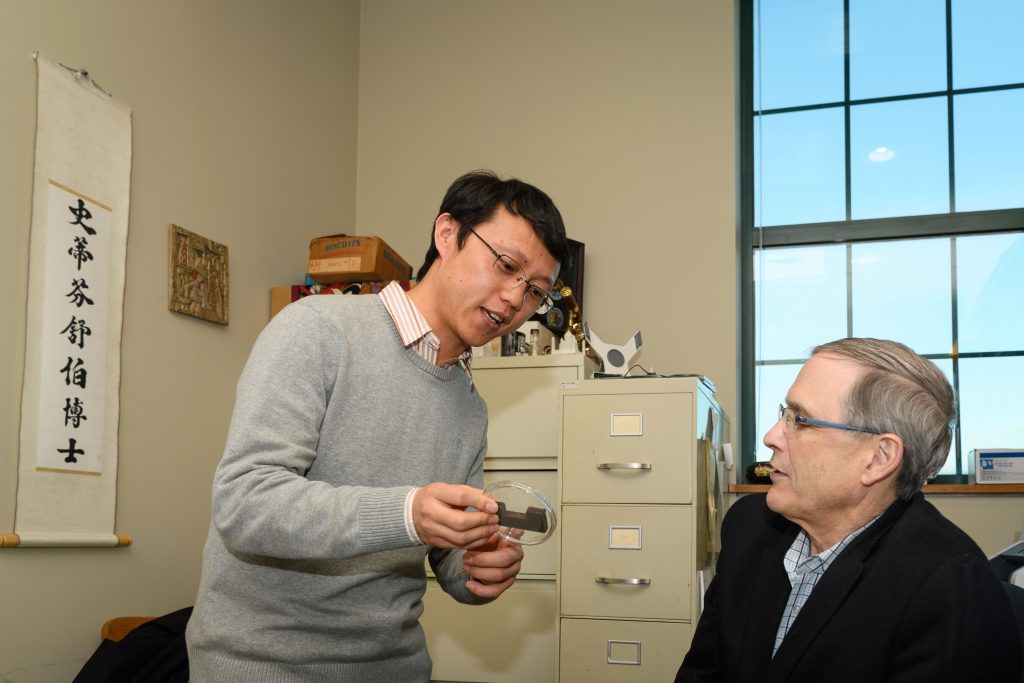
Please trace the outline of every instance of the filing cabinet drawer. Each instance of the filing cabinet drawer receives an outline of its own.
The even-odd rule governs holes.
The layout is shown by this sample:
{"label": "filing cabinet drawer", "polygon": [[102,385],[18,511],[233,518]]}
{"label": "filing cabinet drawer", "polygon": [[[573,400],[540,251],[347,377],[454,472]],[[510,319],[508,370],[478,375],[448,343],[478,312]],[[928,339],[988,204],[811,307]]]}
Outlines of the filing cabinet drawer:
{"label": "filing cabinet drawer", "polygon": [[689,646],[692,636],[692,629],[690,623],[575,619],[562,618],[560,622],[560,645],[559,680],[565,683],[620,683],[624,681],[672,681]]}
{"label": "filing cabinet drawer", "polygon": [[602,616],[616,618],[691,619],[691,587],[693,580],[693,541],[691,532],[692,512],[690,506],[652,506],[648,507],[563,505],[560,581],[561,615]]}
{"label": "filing cabinet drawer", "polygon": [[562,400],[562,458],[563,502],[636,503],[676,504],[691,502],[694,433],[692,427],[693,395],[689,393],[659,394],[565,394]]}
{"label": "filing cabinet drawer", "polygon": [[448,681],[502,683],[548,683],[554,679],[557,662],[555,639],[557,628],[557,603],[553,580],[524,580],[520,579],[496,600],[484,605],[467,605],[456,602],[433,580],[428,581],[423,601],[424,611],[420,621],[424,631],[433,665],[432,681]]}
{"label": "filing cabinet drawer", "polygon": [[473,381],[488,407],[488,459],[557,457],[558,431],[557,403],[552,392],[565,383],[580,379],[581,368],[574,366],[473,368]]}

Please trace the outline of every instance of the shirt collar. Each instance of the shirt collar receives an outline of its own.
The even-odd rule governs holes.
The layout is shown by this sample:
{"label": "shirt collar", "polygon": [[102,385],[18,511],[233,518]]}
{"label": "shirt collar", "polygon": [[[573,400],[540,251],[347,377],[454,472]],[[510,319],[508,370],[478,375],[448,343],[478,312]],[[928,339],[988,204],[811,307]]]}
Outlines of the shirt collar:
{"label": "shirt collar", "polygon": [[811,542],[805,531],[800,531],[784,557],[784,567],[789,574],[813,571],[824,572],[838,555],[858,536],[877,520],[879,516],[876,516],[829,548],[816,555],[810,556]]}
{"label": "shirt collar", "polygon": [[[440,343],[429,324],[405,291],[397,281],[391,281],[379,294],[395,325],[404,346],[415,348],[420,355],[432,363],[436,363]],[[467,348],[462,354],[442,364],[441,367],[449,367],[457,363],[461,364],[469,375],[471,374],[472,350]]]}

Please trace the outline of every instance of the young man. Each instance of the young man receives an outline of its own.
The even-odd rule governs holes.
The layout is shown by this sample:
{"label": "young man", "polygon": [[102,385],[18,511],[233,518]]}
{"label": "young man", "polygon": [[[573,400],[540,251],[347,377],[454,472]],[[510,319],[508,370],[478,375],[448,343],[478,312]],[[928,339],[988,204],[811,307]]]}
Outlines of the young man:
{"label": "young man", "polygon": [[767,495],[744,496],[730,509],[722,528],[722,551],[690,649],[677,676],[677,681],[780,681],[800,682],[927,681],[1017,683],[1021,674],[1021,655],[1015,620],[1006,595],[978,546],[923,498],[920,487],[937,473],[948,454],[955,409],[954,394],[944,375],[935,365],[903,345],[876,339],[843,339],[817,347],[791,386],[777,424],[763,437],[773,454],[772,486]]}
{"label": "young man", "polygon": [[226,450],[214,477],[212,523],[204,553],[203,575],[187,635],[192,681],[428,681],[432,669],[421,626],[425,555],[444,590],[461,602],[479,604],[495,599],[514,582],[522,557],[522,548],[497,537],[497,505],[480,491],[486,443],[487,408],[471,383],[471,348],[513,330],[551,303],[548,293],[568,252],[562,218],[547,194],[515,179],[503,180],[488,172],[473,172],[457,179],[447,192],[433,226],[431,243],[417,285],[406,293],[394,282],[377,296],[307,297],[283,309],[259,337],[240,380]]}

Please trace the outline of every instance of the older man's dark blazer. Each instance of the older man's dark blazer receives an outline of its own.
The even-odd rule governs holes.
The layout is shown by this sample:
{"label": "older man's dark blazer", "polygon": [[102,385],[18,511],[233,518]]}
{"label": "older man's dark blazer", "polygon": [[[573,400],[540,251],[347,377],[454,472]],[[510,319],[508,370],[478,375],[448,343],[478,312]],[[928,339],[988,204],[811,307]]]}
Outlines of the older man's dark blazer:
{"label": "older man's dark blazer", "polygon": [[1021,679],[1021,654],[1015,618],[1003,589],[978,546],[919,494],[908,501],[897,501],[837,557],[819,581],[773,659],[771,650],[791,587],[782,560],[800,528],[767,508],[765,495],[744,496],[731,507],[722,525],[722,550],[690,648],[676,678],[676,682],[805,682],[809,683],[942,681],[1017,682]]}

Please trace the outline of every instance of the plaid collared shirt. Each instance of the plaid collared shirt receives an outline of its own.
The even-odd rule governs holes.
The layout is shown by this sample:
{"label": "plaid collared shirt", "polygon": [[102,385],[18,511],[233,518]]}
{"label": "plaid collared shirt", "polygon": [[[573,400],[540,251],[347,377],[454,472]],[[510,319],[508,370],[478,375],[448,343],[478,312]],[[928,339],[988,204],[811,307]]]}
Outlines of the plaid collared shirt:
{"label": "plaid collared shirt", "polygon": [[791,545],[784,558],[784,567],[787,573],[792,587],[776,635],[773,651],[773,657],[777,652],[790,628],[818,582],[830,565],[851,542],[875,521],[876,517],[866,524],[853,532],[831,547],[814,556],[809,556],[811,545],[809,537],[801,530]]}
{"label": "plaid collared shirt", "polygon": [[[423,316],[399,284],[393,281],[384,288],[379,294],[395,325],[404,346],[413,348],[423,359],[432,364],[437,364],[440,342]],[[409,491],[405,500],[405,527],[410,540],[417,545],[423,544],[415,528],[412,507],[415,494],[419,489],[415,487]],[[472,350],[468,349],[460,355],[442,364],[443,368],[459,363],[472,380],[471,366],[472,360]]]}

